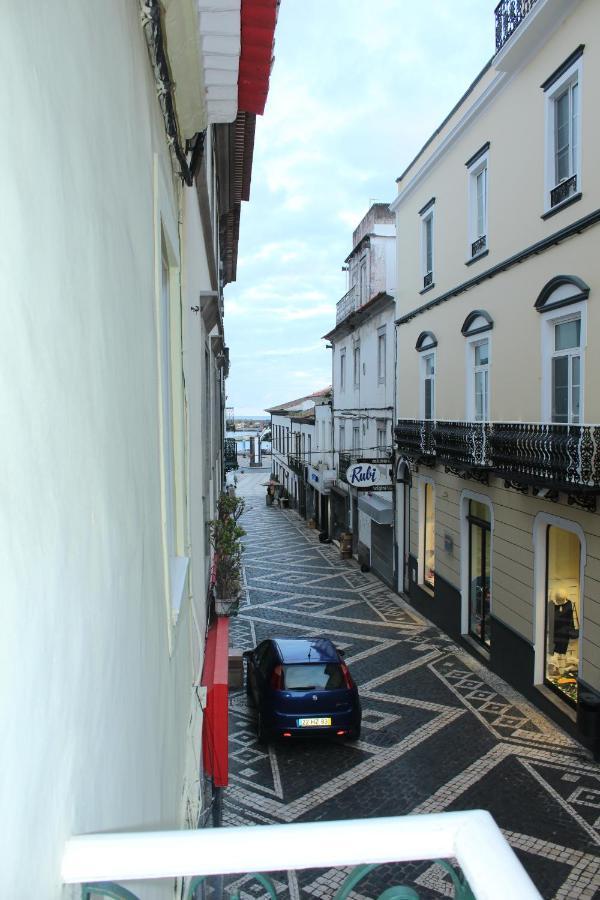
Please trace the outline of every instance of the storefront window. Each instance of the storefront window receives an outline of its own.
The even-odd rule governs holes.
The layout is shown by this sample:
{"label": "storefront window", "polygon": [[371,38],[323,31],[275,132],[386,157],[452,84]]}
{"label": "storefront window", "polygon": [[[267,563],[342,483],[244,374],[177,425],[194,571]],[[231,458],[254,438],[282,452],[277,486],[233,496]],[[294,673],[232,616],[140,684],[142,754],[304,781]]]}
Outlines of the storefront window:
{"label": "storefront window", "polygon": [[469,634],[488,648],[491,642],[490,619],[491,595],[491,519],[490,510],[486,503],[470,500],[468,517],[469,526]]}
{"label": "storefront window", "polygon": [[431,483],[426,482],[424,486],[424,573],[423,578],[425,585],[433,589],[435,577],[435,501],[434,488]]}
{"label": "storefront window", "polygon": [[571,704],[577,704],[577,679],[579,667],[580,578],[580,541],[576,534],[549,524],[547,532],[547,581],[545,682]]}

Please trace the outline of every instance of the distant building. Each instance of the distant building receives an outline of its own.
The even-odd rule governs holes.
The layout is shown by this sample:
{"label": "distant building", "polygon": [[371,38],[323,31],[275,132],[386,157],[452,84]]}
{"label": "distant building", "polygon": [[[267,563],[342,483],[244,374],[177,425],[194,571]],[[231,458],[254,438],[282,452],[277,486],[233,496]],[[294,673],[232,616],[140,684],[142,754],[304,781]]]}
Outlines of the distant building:
{"label": "distant building", "polygon": [[337,540],[342,532],[353,531],[353,552],[360,561],[372,567],[387,583],[392,584],[394,577],[393,501],[391,478],[384,491],[351,486],[346,477],[349,466],[362,460],[371,460],[376,467],[391,468],[395,394],[395,341],[394,328],[395,306],[395,222],[387,204],[377,203],[372,206],[353,234],[353,249],[347,258],[349,289],[337,306],[335,327],[324,337],[332,345],[332,428],[334,459],[337,476],[331,495],[331,536]]}
{"label": "distant building", "polygon": [[266,410],[271,416],[272,474],[278,480],[289,499],[290,505],[306,518],[311,519],[323,530],[329,530],[329,488],[333,473],[331,469],[331,387]]}

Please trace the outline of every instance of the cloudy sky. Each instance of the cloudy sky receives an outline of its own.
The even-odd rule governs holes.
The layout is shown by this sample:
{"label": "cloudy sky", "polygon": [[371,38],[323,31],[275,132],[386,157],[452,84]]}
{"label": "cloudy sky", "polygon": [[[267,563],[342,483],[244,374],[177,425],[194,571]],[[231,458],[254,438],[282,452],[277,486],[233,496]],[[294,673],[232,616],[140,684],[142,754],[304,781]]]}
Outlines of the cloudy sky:
{"label": "cloudy sky", "polygon": [[391,202],[396,192],[396,179],[494,52],[494,0],[282,0],[276,34],[275,61],[264,118],[258,118],[250,202],[242,205],[237,281],[225,290],[225,328],[232,361],[227,404],[235,408],[235,415],[262,414],[265,408],[318,390],[331,382],[331,358],[322,337],[335,323],[335,304],[347,290],[341,267],[352,246],[352,232],[374,200]]}

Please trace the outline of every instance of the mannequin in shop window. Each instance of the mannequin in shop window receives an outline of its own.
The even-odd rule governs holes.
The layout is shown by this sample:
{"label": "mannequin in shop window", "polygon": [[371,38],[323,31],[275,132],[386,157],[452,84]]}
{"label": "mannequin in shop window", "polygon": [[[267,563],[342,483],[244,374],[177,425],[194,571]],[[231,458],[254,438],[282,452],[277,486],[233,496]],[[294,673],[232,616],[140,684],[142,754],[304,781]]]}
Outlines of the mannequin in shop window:
{"label": "mannequin in shop window", "polygon": [[577,698],[578,651],[577,639],[579,634],[579,626],[576,605],[565,593],[558,593],[548,602],[548,659],[547,676],[550,682],[574,702]]}
{"label": "mannequin in shop window", "polygon": [[553,652],[561,655],[567,652],[569,642],[578,637],[578,626],[576,609],[572,601],[565,595],[558,594],[549,604],[549,616],[548,629],[553,647]]}

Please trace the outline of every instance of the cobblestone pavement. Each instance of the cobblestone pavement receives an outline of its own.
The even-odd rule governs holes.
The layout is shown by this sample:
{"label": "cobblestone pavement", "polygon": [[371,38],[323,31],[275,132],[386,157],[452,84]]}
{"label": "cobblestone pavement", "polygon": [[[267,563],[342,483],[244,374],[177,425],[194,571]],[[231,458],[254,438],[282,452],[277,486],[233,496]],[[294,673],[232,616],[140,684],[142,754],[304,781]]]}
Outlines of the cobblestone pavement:
{"label": "cobblestone pavement", "polygon": [[[337,547],[319,544],[318,537],[295,512],[265,507],[265,470],[240,474],[238,491],[248,500],[243,522],[247,531],[245,559],[247,594],[239,616],[231,621],[231,645],[248,649],[266,637],[326,634],[344,649],[364,705],[362,739],[352,744],[312,741],[272,744],[266,748],[257,744],[253,713],[243,690],[230,693],[230,786],[225,793],[224,825],[283,823],[484,808],[490,811],[545,898],[600,898],[600,768],[581,747],[505,683],[478,662],[369,573],[363,574],[354,561],[341,560]],[[452,896],[451,885],[443,870],[433,862],[383,867],[360,885],[353,897],[373,897],[392,884],[412,883],[422,899]],[[331,897],[349,870],[336,869],[275,874],[276,888],[281,897]],[[255,886],[246,875],[235,883],[248,896],[256,896]]]}

